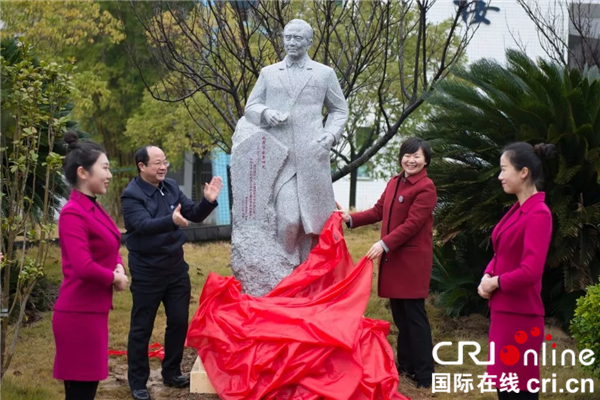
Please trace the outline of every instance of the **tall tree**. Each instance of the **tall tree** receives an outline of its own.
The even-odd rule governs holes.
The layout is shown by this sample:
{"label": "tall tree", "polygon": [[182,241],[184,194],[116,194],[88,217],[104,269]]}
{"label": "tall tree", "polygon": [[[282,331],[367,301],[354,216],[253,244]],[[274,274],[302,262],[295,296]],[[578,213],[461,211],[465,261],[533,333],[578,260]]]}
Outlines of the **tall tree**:
{"label": "tall tree", "polygon": [[[419,108],[438,82],[446,76],[450,67],[456,63],[474,31],[476,24],[461,25],[461,13],[474,5],[472,1],[460,1],[454,16],[446,22],[438,25],[431,24],[428,17],[435,0],[381,1],[364,2],[344,1],[201,1],[190,8],[188,2],[154,2],[151,12],[138,6],[138,2],[130,2],[151,41],[157,67],[163,68],[158,75],[165,78],[156,85],[147,84],[148,88],[156,99],[167,102],[182,102],[196,122],[201,132],[226,151],[230,151],[232,134],[239,118],[243,116],[245,103],[262,67],[283,59],[284,54],[281,37],[285,23],[294,18],[304,18],[316,31],[310,57],[333,67],[340,78],[341,86],[353,112],[344,137],[333,152],[332,164],[335,169],[333,180],[338,179],[350,173],[366,162],[396,136],[405,120]],[[362,132],[360,140],[356,140],[356,129],[366,116],[370,130]]]}
{"label": "tall tree", "polygon": [[186,108],[180,103],[166,103],[155,100],[147,91],[140,106],[128,120],[124,134],[129,142],[136,147],[151,144],[161,147],[171,163],[172,167],[176,169],[180,167],[183,161],[185,153],[191,150],[200,156],[212,148],[211,144],[204,135],[200,134],[194,121],[190,117]]}
{"label": "tall tree", "polygon": [[[137,70],[130,61],[130,53],[136,53],[139,68],[144,69],[149,59],[146,49],[146,40],[143,29],[127,3],[112,1],[103,2],[85,1],[40,1],[6,2],[2,8],[2,19],[5,23],[5,35],[18,35],[24,40],[38,45],[38,53],[46,59],[58,61],[71,60],[77,67],[73,80],[76,89],[73,94],[74,109],[73,115],[83,129],[105,146],[116,175],[110,190],[102,200],[113,217],[120,220],[120,194],[124,186],[136,171],[133,160],[133,146],[123,134],[128,120],[140,106],[143,98],[144,85]],[[147,80],[155,79],[148,69],[144,74]]]}

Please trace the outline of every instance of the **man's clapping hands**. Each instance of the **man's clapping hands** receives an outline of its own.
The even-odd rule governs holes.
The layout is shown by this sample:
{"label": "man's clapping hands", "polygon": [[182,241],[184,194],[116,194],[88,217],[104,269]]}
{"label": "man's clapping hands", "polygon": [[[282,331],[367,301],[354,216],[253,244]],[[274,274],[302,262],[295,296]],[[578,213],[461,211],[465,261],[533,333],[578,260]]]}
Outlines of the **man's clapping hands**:
{"label": "man's clapping hands", "polygon": [[204,192],[204,196],[209,202],[214,203],[217,199],[219,194],[223,187],[223,182],[221,177],[216,176],[211,179],[210,183],[205,183]]}
{"label": "man's clapping hands", "polygon": [[182,216],[181,211],[181,204],[178,204],[178,205],[175,209],[172,215],[173,223],[176,225],[180,227],[187,227],[190,223]]}

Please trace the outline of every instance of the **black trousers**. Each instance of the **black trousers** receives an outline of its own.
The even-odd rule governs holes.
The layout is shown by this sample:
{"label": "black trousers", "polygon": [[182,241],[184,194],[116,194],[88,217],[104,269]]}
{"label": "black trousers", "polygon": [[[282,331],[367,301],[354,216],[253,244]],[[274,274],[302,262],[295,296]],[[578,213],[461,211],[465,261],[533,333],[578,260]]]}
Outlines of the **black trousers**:
{"label": "black trousers", "polygon": [[93,400],[96,394],[99,382],[97,381],[64,381],[65,391],[65,400]]}
{"label": "black trousers", "polygon": [[394,322],[398,329],[397,359],[399,372],[404,372],[413,375],[417,381],[427,382],[431,382],[434,371],[434,366],[432,354],[433,347],[431,330],[425,308],[425,299],[390,299],[392,314]]}
{"label": "black trousers", "polygon": [[499,400],[539,400],[539,393],[535,393],[524,391],[520,391],[519,393],[502,391],[497,390]]}
{"label": "black trousers", "polygon": [[132,282],[130,287],[133,298],[130,329],[128,340],[128,379],[131,390],[145,389],[149,376],[150,371],[148,353],[148,348],[158,307],[163,303],[165,310],[167,324],[164,341],[164,348],[165,356],[162,362],[162,378],[169,378],[181,375],[180,365],[182,360],[185,340],[187,335],[189,307],[191,292],[191,286],[188,271],[188,265],[184,263],[169,275],[153,275],[136,272],[131,267]]}

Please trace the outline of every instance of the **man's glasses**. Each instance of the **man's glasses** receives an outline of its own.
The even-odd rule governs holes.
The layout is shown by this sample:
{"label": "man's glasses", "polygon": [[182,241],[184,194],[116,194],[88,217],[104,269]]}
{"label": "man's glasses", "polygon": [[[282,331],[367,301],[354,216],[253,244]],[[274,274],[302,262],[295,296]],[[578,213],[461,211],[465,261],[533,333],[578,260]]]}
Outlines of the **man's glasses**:
{"label": "man's glasses", "polygon": [[170,164],[168,161],[161,162],[159,161],[151,164],[154,167],[158,167],[163,166],[167,168],[171,165]]}

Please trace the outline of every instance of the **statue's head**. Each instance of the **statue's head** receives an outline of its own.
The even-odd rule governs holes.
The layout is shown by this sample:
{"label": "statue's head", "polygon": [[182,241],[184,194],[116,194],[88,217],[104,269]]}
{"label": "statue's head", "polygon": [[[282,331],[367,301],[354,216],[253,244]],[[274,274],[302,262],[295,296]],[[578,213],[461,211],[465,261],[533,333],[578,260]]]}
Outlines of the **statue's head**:
{"label": "statue's head", "polygon": [[308,48],[312,45],[313,40],[313,29],[308,23],[300,19],[293,19],[284,27],[283,38],[284,48],[289,58],[296,59],[301,59],[307,52]]}

